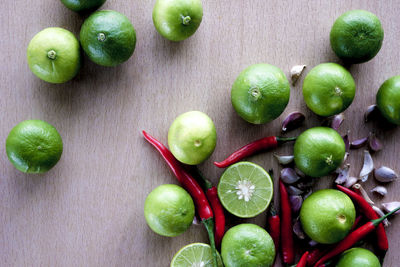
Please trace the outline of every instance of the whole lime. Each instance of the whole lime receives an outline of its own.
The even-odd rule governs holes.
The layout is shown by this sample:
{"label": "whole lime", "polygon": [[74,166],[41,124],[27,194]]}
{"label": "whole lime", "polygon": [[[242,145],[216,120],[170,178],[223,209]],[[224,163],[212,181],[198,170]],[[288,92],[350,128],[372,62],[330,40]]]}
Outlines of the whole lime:
{"label": "whole lime", "polygon": [[180,161],[186,164],[193,165],[199,164],[208,158],[214,151],[216,144],[217,136],[215,126],[211,118],[204,113],[199,111],[191,111],[179,115],[170,126],[168,134],[168,145],[173,155]]}
{"label": "whole lime", "polygon": [[350,72],[340,65],[335,63],[323,63],[313,68],[306,76],[303,83],[303,96],[307,106],[316,114],[322,116],[331,116],[342,112],[348,108],[352,102],[355,96],[355,92],[356,88],[354,80]]}
{"label": "whole lime", "polygon": [[136,33],[133,26],[127,17],[117,11],[109,10],[102,10],[94,13],[85,20],[80,31],[80,41],[83,49],[90,59],[97,64],[104,66],[116,66],[128,60],[134,52],[136,43]]}
{"label": "whole lime", "polygon": [[9,159],[14,166],[20,171],[28,173],[42,173],[47,171],[54,167],[61,157],[63,146],[62,140],[60,135],[53,125],[41,120],[25,120],[14,127],[10,132],[6,140],[6,152]]}
{"label": "whole lime", "polygon": [[394,76],[385,81],[380,87],[376,96],[376,102],[379,109],[382,115],[390,122],[397,125],[400,125],[400,75]]}
{"label": "whole lime", "polygon": [[75,36],[69,31],[62,28],[52,27],[43,30],[36,34],[30,42],[27,49],[27,59],[29,67],[34,74],[41,79],[47,82],[54,83],[63,83],[68,81],[75,77],[79,70],[81,65],[81,56],[79,43]]}
{"label": "whole lime", "polygon": [[379,51],[383,43],[384,33],[380,20],[373,13],[363,10],[351,10],[341,15],[333,24],[330,34],[330,39],[331,47],[338,57],[347,62],[352,63],[362,63],[371,60]]}
{"label": "whole lime", "polygon": [[233,84],[231,91],[231,98],[232,104],[239,116],[250,123],[259,124],[266,123],[275,119],[283,112],[289,102],[290,94],[290,85],[284,73],[278,68],[272,65],[266,64],[257,64],[249,67],[242,71]]}
{"label": "whole lime", "polygon": [[195,212],[194,205],[192,198],[184,189],[179,186],[171,184],[164,184],[154,189],[147,197],[145,201],[144,212],[146,222],[153,231],[160,235],[171,237],[178,236],[187,230],[193,222]]}
{"label": "whole lime", "polygon": [[83,12],[90,11],[94,10],[98,8],[104,4],[106,0],[61,0],[62,3],[68,8],[73,11],[78,12]]}
{"label": "whole lime", "polygon": [[314,192],[305,200],[300,211],[300,220],[305,233],[313,240],[323,244],[333,244],[343,239],[350,231],[354,223],[356,214],[354,204],[348,196],[339,190],[331,189],[325,189]]}
{"label": "whole lime", "polygon": [[165,38],[172,41],[181,41],[186,39],[193,35],[199,27],[202,20],[203,10],[201,0],[157,0],[154,7],[152,16],[154,25],[157,31]]}
{"label": "whole lime", "polygon": [[272,266],[275,258],[275,247],[272,238],[264,229],[257,225],[253,224],[240,224],[229,229],[224,235],[221,246],[221,256],[226,267],[247,266],[245,267]]}
{"label": "whole lime", "polygon": [[333,129],[326,127],[314,127],[303,132],[297,139],[294,146],[294,160],[297,167],[305,174],[312,177],[321,177],[327,175],[338,168],[341,164],[344,158],[345,152],[345,145],[341,136]]}
{"label": "whole lime", "polygon": [[336,265],[336,267],[381,267],[380,261],[379,260],[375,254],[368,250],[363,248],[352,248],[342,253]]}

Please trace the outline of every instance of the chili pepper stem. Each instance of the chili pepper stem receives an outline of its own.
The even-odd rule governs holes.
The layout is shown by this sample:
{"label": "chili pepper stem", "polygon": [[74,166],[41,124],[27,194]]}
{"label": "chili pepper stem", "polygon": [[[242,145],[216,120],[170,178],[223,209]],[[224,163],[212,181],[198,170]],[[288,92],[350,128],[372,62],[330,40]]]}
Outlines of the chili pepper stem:
{"label": "chili pepper stem", "polygon": [[276,139],[278,142],[279,143],[283,143],[287,142],[294,141],[298,138],[296,137],[276,137]]}
{"label": "chili pepper stem", "polygon": [[213,187],[213,185],[209,180],[204,177],[202,173],[197,166],[193,166],[195,167],[193,168],[196,176],[198,177],[205,191],[206,191],[211,188]]}
{"label": "chili pepper stem", "polygon": [[372,222],[372,223],[375,227],[379,225],[382,221],[394,214],[396,212],[400,210],[400,207],[397,208],[386,214],[378,219],[370,221]]}
{"label": "chili pepper stem", "polygon": [[209,238],[211,249],[212,254],[213,258],[213,267],[218,267],[217,259],[217,255],[215,242],[214,233],[214,222],[213,218],[209,218],[207,219],[203,219],[202,222],[204,225],[207,231]]}

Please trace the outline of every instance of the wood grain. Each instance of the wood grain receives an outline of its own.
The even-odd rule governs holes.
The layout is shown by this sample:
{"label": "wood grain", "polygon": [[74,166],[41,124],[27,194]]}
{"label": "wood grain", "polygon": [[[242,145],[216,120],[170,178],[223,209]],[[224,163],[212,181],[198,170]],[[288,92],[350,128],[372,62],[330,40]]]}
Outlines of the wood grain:
{"label": "wood grain", "polygon": [[[307,64],[307,71],[321,62],[338,61],[329,46],[329,30],[334,20],[343,12],[350,9],[365,9],[376,13],[381,20],[385,31],[385,40],[380,53],[370,62],[349,67],[358,87],[354,103],[346,112],[347,119],[341,129],[342,133],[349,129],[352,138],[365,136],[370,131],[376,131],[385,143],[385,150],[373,156],[376,164],[399,169],[399,148],[400,128],[382,130],[374,124],[364,124],[361,118],[366,105],[374,103],[375,95],[381,83],[388,78],[400,73],[399,33],[399,1],[350,0],[330,1],[214,0],[204,1],[204,19],[197,33],[182,43],[172,43],[161,38],[153,26],[151,15],[154,1],[128,1],[108,0],[103,9],[115,9],[128,16],[136,29],[138,40],[135,53],[127,63],[114,68],[106,68],[95,65],[86,58],[83,68],[77,78],[63,85],[51,85],[37,79],[29,70],[26,60],[26,47],[33,36],[45,27],[60,26],[78,34],[84,18],[68,10],[58,0],[36,0],[32,1],[0,1],[0,53],[2,60],[0,67],[1,88],[0,101],[0,266],[167,266],[176,251],[187,243],[208,241],[202,226],[192,226],[189,231],[176,238],[164,238],[153,233],[146,225],[143,214],[145,196],[159,184],[177,183],[158,154],[141,138],[140,130],[145,129],[165,143],[170,122],[180,113],[191,110],[200,110],[210,114],[216,125],[219,138],[215,154],[200,167],[216,184],[223,170],[213,167],[212,162],[223,158],[234,149],[255,138],[278,133],[281,119],[291,111],[300,110],[307,114],[307,126],[289,135],[294,135],[308,127],[321,123],[306,107],[301,95],[301,80],[291,91],[290,104],[281,117],[272,123],[260,126],[249,125],[236,115],[230,104],[230,87],[240,71],[251,64],[265,62],[278,66],[287,73],[294,64]],[[61,160],[55,168],[43,175],[26,175],[19,172],[8,162],[5,150],[5,140],[11,128],[20,121],[33,118],[46,120],[54,125],[62,135],[65,149]],[[399,266],[400,219],[396,217],[388,231],[391,247],[384,266]],[[279,169],[270,152],[249,159],[267,168]],[[362,165],[361,150],[351,153],[351,175],[357,175]],[[399,199],[400,187],[399,182],[388,185],[389,193],[384,201]],[[245,220],[229,217],[230,225],[245,222],[265,223],[265,213],[253,219]],[[331,185],[332,177],[318,180],[318,188]],[[290,153],[292,148],[288,144],[276,152],[281,154]],[[367,188],[371,187],[374,181],[368,181]]]}

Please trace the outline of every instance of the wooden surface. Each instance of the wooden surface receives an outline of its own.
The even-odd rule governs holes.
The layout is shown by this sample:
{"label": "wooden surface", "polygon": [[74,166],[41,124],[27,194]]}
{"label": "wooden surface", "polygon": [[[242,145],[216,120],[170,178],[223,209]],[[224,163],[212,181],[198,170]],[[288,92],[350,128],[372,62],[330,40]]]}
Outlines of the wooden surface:
{"label": "wooden surface", "polygon": [[[341,129],[342,134],[349,129],[351,138],[362,137],[374,130],[385,143],[385,150],[373,156],[377,166],[384,164],[400,171],[399,148],[400,129],[379,129],[372,123],[366,125],[361,121],[365,106],[374,103],[376,91],[384,80],[400,73],[400,32],[399,1],[321,1],[212,0],[204,1],[204,18],[199,30],[192,38],[180,43],[172,43],[161,38],[153,26],[151,15],[154,1],[110,0],[102,8],[116,10],[128,15],[136,29],[138,41],[134,55],[126,64],[113,68],[106,68],[95,65],[85,57],[85,63],[77,79],[62,85],[52,85],[39,80],[29,70],[26,60],[26,47],[33,36],[45,27],[60,26],[78,34],[84,18],[68,10],[58,0],[37,0],[33,1],[0,1],[0,53],[2,60],[0,67],[1,86],[0,103],[0,266],[167,266],[175,252],[187,243],[207,241],[204,229],[195,225],[179,237],[167,238],[156,235],[146,225],[143,214],[144,201],[148,193],[158,185],[177,182],[158,154],[143,140],[140,130],[145,129],[165,143],[169,125],[177,115],[190,110],[200,110],[209,114],[216,124],[218,141],[215,153],[200,167],[216,184],[222,171],[212,165],[213,160],[221,159],[234,149],[256,138],[279,133],[280,122],[290,111],[301,110],[307,114],[307,126],[289,135],[294,135],[308,127],[321,123],[306,107],[301,95],[301,81],[291,91],[291,100],[283,115],[272,123],[260,126],[249,125],[236,115],[230,103],[230,87],[240,71],[251,64],[264,62],[279,66],[286,74],[294,64],[307,64],[307,71],[321,62],[338,62],[329,45],[329,32],[334,20],[345,10],[362,8],[376,13],[381,20],[385,31],[385,38],[381,51],[372,61],[349,68],[357,83],[357,93],[353,104],[346,112],[347,119]],[[5,140],[11,128],[21,121],[32,118],[46,120],[57,128],[63,137],[64,152],[60,161],[54,169],[43,175],[27,175],[19,172],[9,163],[5,151]],[[391,247],[384,266],[399,266],[400,218],[396,218],[388,231]],[[249,159],[267,168],[279,169],[270,152]],[[362,149],[351,153],[351,175],[357,175],[361,168]],[[389,193],[384,201],[399,199],[400,187],[399,182],[388,185]],[[245,222],[265,223],[265,213],[253,219],[243,220],[229,217],[230,225]],[[322,178],[318,184],[318,188],[330,185],[333,178]],[[292,147],[286,146],[276,151],[280,154],[291,153]],[[366,187],[371,188],[373,182],[371,177]]]}

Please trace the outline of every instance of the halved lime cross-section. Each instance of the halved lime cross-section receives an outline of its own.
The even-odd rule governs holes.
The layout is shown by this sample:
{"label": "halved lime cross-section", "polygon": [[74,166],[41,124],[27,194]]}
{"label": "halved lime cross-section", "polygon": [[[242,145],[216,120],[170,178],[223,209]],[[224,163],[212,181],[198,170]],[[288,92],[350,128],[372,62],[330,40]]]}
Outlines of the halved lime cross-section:
{"label": "halved lime cross-section", "polygon": [[265,211],[270,203],[273,196],[273,183],[271,178],[267,172],[263,168],[256,164],[249,162],[239,162],[227,168],[221,177],[218,187],[218,194],[221,202],[227,211],[241,218],[251,218]]}
{"label": "halved lime cross-section", "polygon": [[[171,267],[212,267],[212,257],[211,248],[208,244],[200,243],[193,243],[184,247],[177,252],[173,258],[171,262]],[[218,252],[217,253],[218,267],[222,267],[223,266],[221,258]]]}

